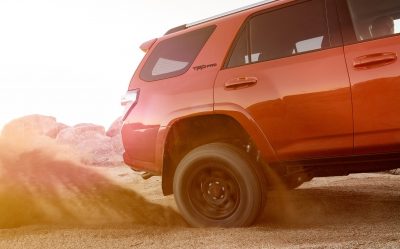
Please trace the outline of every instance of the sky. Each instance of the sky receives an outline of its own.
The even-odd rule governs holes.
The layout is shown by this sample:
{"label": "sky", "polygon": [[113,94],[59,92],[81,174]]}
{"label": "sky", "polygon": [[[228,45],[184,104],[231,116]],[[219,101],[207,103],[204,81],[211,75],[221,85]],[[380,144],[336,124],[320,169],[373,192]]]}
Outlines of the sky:
{"label": "sky", "polygon": [[174,0],[149,0],[143,1],[125,0],[0,0],[0,128],[9,121],[15,118],[31,114],[40,114],[54,116],[58,121],[71,125],[82,123],[94,123],[108,127],[122,112],[120,101],[122,95],[126,92],[131,77],[144,54],[138,47],[145,41],[161,36],[170,28],[202,19],[257,2],[259,0],[236,0],[222,1],[208,0],[196,1]]}
{"label": "sky", "polygon": [[[196,1],[174,0],[149,0],[143,1],[125,0],[0,0],[0,128],[9,121],[18,117],[31,114],[42,114],[56,117],[58,121],[71,125],[82,123],[95,123],[107,127],[123,112],[119,101],[126,91],[131,77],[144,54],[138,47],[145,41],[161,36],[170,28],[189,23],[247,5],[259,2],[259,0],[229,0],[222,1],[208,0]],[[400,27],[398,22],[396,28]]]}

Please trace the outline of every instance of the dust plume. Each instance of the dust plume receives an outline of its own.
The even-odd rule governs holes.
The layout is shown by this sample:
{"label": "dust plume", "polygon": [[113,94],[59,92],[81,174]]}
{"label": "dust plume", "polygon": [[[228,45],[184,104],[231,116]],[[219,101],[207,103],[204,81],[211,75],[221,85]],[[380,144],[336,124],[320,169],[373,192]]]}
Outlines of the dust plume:
{"label": "dust plume", "polygon": [[[349,190],[344,181],[345,177],[336,177],[342,180],[337,182],[333,181],[334,177],[330,179],[331,183],[320,184],[326,182],[326,178],[322,179],[315,178],[312,182],[305,183],[299,189],[288,190],[282,180],[273,170],[268,169],[268,181],[273,184],[274,190],[268,192],[266,204],[258,223],[282,227],[297,227],[301,228],[320,227],[336,224],[343,224],[347,225],[351,223],[365,222],[366,218],[379,220],[382,215],[382,211],[389,206],[394,206],[394,209],[398,208],[398,203],[392,203],[385,200],[383,204],[378,189],[382,188],[382,183],[372,191],[370,191],[373,185],[370,183],[374,180],[369,179],[365,185],[370,190]],[[350,183],[352,178],[349,178]]]}
{"label": "dust plume", "polygon": [[112,182],[89,167],[81,164],[80,160],[70,148],[59,145],[49,137],[37,134],[23,127],[11,126],[5,128],[0,137],[0,228],[18,227],[25,225],[50,224],[63,225],[93,225],[118,224],[123,223],[167,226],[184,224],[182,218],[172,209],[151,203],[133,191]]}
{"label": "dust plume", "polygon": [[267,181],[273,186],[273,190],[268,192],[268,195],[265,207],[262,213],[259,221],[264,222],[271,222],[275,224],[283,224],[295,226],[306,226],[320,222],[324,222],[327,220],[326,213],[326,205],[314,196],[305,198],[299,194],[299,190],[288,190],[282,179],[275,171],[266,166],[265,170],[268,177]]}

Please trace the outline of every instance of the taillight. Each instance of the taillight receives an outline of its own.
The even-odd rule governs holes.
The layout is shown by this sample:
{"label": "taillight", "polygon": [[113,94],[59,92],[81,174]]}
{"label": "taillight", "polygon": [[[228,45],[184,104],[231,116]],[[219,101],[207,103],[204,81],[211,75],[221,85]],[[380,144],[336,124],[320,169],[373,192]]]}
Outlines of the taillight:
{"label": "taillight", "polygon": [[121,99],[121,104],[124,108],[123,119],[122,118],[123,122],[127,117],[130,112],[136,104],[138,100],[139,93],[139,89],[134,89],[136,90],[131,90],[126,93]]}

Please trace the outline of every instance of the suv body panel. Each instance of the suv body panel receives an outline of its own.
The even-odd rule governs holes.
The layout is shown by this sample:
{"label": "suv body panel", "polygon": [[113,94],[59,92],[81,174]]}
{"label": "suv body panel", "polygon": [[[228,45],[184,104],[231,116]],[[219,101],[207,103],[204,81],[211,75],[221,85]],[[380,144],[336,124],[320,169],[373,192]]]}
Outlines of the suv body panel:
{"label": "suv body panel", "polygon": [[[147,171],[156,174],[162,174],[163,156],[163,146],[170,127],[179,120],[196,115],[200,115],[213,114],[214,108],[213,88],[215,79],[230,46],[229,38],[234,36],[240,27],[245,17],[240,18],[227,18],[221,21],[210,22],[190,28],[190,29],[170,34],[158,39],[143,59],[131,80],[129,90],[136,89],[140,89],[139,101],[129,114],[122,127],[123,143],[125,148],[124,159],[127,164],[133,166],[135,170]],[[174,77],[151,82],[147,82],[141,79],[139,74],[152,50],[161,42],[171,37],[178,36],[182,33],[191,30],[201,29],[212,25],[216,25],[216,29],[205,44],[202,50],[208,53],[201,52],[194,61],[191,68],[185,73],[179,76],[179,81]],[[210,67],[203,70],[195,70],[194,67],[204,65],[209,65],[216,64],[216,66]]]}
{"label": "suv body panel", "polygon": [[[247,111],[259,126],[272,145],[281,160],[299,159],[309,157],[349,155],[353,153],[353,134],[352,109],[350,88],[345,64],[343,60],[343,51],[340,47],[286,58],[222,70],[218,76],[215,91],[215,103],[235,103]],[[242,76],[256,77],[259,81],[256,85],[244,89],[227,91],[223,85],[231,79]]]}
{"label": "suv body panel", "polygon": [[[158,174],[162,174],[168,135],[175,123],[183,119],[199,116],[220,114],[232,117],[244,128],[266,162],[273,164],[281,162],[318,158],[326,158],[351,157],[357,154],[372,153],[383,153],[388,149],[392,151],[400,151],[400,117],[396,115],[399,108],[399,62],[364,73],[351,69],[354,58],[377,51],[377,53],[391,51],[399,53],[399,35],[395,36],[356,44],[348,44],[345,22],[341,28],[346,46],[337,46],[342,41],[336,26],[330,28],[331,36],[335,37],[336,45],[331,48],[242,66],[235,68],[224,68],[235,40],[247,19],[256,13],[285,7],[294,3],[301,3],[306,1],[283,0],[277,1],[193,26],[164,36],[159,38],[142,60],[129,85],[129,90],[140,89],[139,100],[124,122],[122,131],[125,150],[124,161],[134,169]],[[154,48],[162,41],[209,25],[216,25],[216,29],[210,37],[188,71],[179,76],[151,82],[142,81],[139,76],[141,69]],[[235,77],[256,77],[258,81],[256,85],[234,91],[225,89],[225,83]],[[371,91],[386,97],[375,97],[374,101],[385,98],[389,101],[371,107],[368,98]],[[326,16],[331,21],[338,17],[330,12]],[[327,0],[331,6],[343,0]],[[217,64],[197,71],[195,67],[211,65]],[[374,121],[369,124],[370,118],[369,114],[373,115]],[[264,92],[265,96],[254,98]]]}
{"label": "suv body panel", "polygon": [[[379,1],[380,6],[367,6],[375,3],[373,2],[354,1],[355,7],[359,7],[351,16],[351,4],[347,4],[346,0],[337,0],[343,36],[345,57],[352,89],[354,129],[354,150],[356,155],[391,153],[400,151],[400,117],[399,113],[400,107],[400,63],[398,59],[400,52],[400,33],[380,34],[375,38],[371,29],[377,16],[389,15],[396,18],[399,25],[400,13],[400,1]],[[367,9],[373,9],[376,15],[369,15]],[[355,66],[361,62],[367,62],[365,66]],[[390,3],[391,9],[387,9]],[[357,38],[357,34],[363,38]]]}
{"label": "suv body panel", "polygon": [[363,56],[387,53],[394,53],[400,56],[400,36],[363,42],[345,46],[346,61],[348,66],[353,96],[354,116],[354,126],[355,132],[354,141],[355,153],[360,154],[400,151],[400,105],[400,78],[399,74],[400,70],[400,64],[399,60],[390,62],[390,60],[388,65],[371,65],[371,69],[358,69],[354,67],[355,60]]}

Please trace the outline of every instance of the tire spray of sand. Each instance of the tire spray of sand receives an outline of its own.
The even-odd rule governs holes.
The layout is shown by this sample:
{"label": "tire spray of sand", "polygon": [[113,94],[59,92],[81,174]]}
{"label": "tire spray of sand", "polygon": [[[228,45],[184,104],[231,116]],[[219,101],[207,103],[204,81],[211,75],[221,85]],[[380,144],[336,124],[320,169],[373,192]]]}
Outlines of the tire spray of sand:
{"label": "tire spray of sand", "polygon": [[82,164],[76,154],[69,148],[58,144],[51,138],[37,134],[22,127],[7,126],[2,132],[0,139],[0,228],[7,228],[28,225],[50,224],[55,225],[91,225],[128,224],[158,225],[162,226],[181,225],[185,224],[181,217],[172,209],[155,204],[149,202],[132,190],[112,182],[89,167]]}

